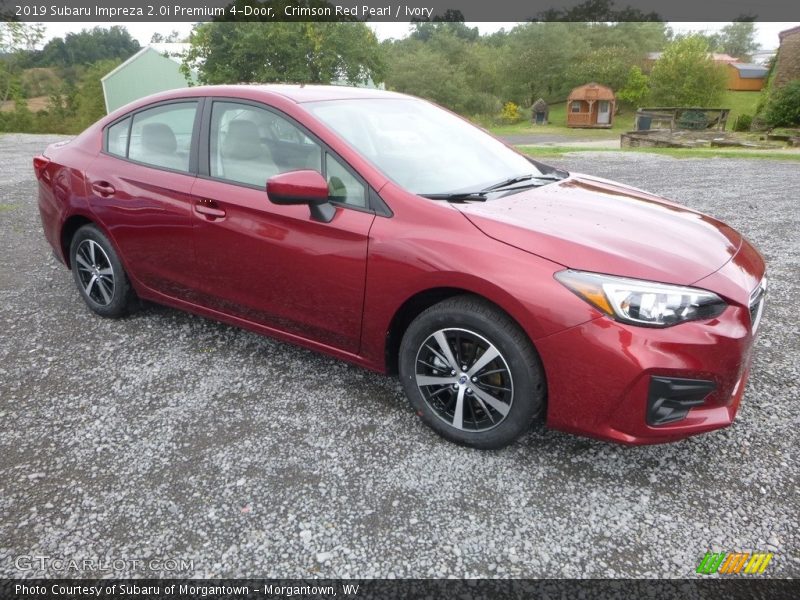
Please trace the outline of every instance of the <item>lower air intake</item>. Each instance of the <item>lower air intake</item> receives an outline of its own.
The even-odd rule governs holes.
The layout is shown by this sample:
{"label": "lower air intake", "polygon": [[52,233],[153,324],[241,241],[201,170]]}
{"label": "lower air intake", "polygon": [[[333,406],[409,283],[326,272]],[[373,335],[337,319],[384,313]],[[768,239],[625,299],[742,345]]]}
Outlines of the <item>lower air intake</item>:
{"label": "lower air intake", "polygon": [[647,420],[648,425],[658,426],[676,422],[685,418],[691,408],[697,406],[702,405],[706,398],[716,387],[714,381],[692,379],[657,377],[651,377],[648,397]]}

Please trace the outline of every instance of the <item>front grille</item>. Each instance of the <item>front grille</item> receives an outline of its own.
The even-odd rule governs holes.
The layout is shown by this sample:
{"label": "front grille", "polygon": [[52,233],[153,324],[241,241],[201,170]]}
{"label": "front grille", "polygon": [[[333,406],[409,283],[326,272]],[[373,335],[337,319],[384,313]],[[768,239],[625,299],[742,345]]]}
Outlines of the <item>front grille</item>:
{"label": "front grille", "polygon": [[751,329],[753,333],[755,333],[760,323],[764,308],[764,301],[765,301],[767,281],[765,277],[753,291],[750,296],[749,305],[749,309],[751,320]]}

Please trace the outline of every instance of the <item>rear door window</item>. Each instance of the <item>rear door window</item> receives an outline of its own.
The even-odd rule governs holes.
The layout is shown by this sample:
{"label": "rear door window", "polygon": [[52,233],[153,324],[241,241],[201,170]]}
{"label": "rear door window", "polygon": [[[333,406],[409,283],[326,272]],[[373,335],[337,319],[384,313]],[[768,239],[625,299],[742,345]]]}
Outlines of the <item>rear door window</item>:
{"label": "rear door window", "polygon": [[[131,160],[162,168],[185,172],[189,171],[191,141],[197,106],[195,101],[162,105],[138,112],[133,116],[127,157]],[[111,147],[109,138],[109,153]]]}

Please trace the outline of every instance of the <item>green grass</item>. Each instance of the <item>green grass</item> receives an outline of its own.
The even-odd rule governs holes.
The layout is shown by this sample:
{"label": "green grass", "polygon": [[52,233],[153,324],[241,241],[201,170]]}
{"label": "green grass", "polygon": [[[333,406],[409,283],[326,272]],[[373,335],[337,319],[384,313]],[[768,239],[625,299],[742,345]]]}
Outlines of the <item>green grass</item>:
{"label": "green grass", "polygon": [[779,160],[800,161],[800,152],[728,149],[720,148],[629,148],[618,149],[585,148],[566,146],[519,146],[522,152],[536,158],[558,158],[572,152],[610,152],[649,153],[669,156],[680,159],[687,158],[718,158]]}
{"label": "green grass", "polygon": [[760,92],[754,91],[726,91],[722,101],[719,107],[726,108],[730,108],[731,112],[728,118],[728,124],[727,129],[732,130],[733,125],[739,115],[744,114],[754,115],[756,107],[760,98]]}
{"label": "green grass", "polygon": [[[612,129],[590,129],[568,128],[566,124],[566,101],[550,105],[550,112],[549,116],[550,124],[537,126],[531,124],[529,120],[530,111],[523,111],[526,116],[525,121],[511,125],[483,125],[495,135],[561,135],[589,140],[594,139],[611,139],[616,138],[622,133],[633,129],[635,110],[624,106],[622,113],[615,115]],[[721,108],[731,108],[731,113],[728,119],[728,130],[732,129],[735,119],[742,114],[748,114],[753,115],[760,96],[760,92],[738,91],[726,91],[720,104]]]}

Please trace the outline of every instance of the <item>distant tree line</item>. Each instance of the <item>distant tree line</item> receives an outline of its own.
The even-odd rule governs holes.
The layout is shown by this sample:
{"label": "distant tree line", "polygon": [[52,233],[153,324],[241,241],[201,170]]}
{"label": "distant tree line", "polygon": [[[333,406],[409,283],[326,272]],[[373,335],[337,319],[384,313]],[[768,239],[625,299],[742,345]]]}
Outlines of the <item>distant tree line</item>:
{"label": "distant tree line", "polygon": [[512,29],[483,36],[463,23],[442,22],[418,24],[407,38],[385,42],[383,46],[387,63],[386,85],[391,88],[432,99],[460,113],[470,115],[493,114],[508,100],[527,108],[540,97],[549,102],[563,101],[574,86],[592,81],[604,84],[618,90],[625,84],[631,65],[640,64],[648,51],[661,50],[668,43],[671,33],[666,25],[660,22],[601,24],[554,22],[537,22],[518,25]]}
{"label": "distant tree line", "polygon": [[107,28],[97,27],[74,33],[68,33],[64,38],[56,37],[47,42],[41,50],[26,53],[25,67],[62,67],[87,66],[102,60],[124,60],[142,48],[123,26],[112,26]]}
{"label": "distant tree line", "polygon": [[[575,15],[549,14],[548,21],[527,23],[486,35],[464,23],[461,14],[451,10],[439,19],[411,23],[407,38],[379,42],[371,29],[362,22],[345,23],[315,22],[258,23],[209,22],[195,25],[183,63],[184,73],[195,70],[201,83],[280,82],[333,84],[382,84],[391,89],[427,98],[483,123],[495,119],[501,122],[524,118],[525,110],[540,97],[551,103],[564,101],[572,87],[592,81],[612,87],[624,107],[635,107],[649,103],[681,106],[718,104],[726,87],[726,69],[715,64],[709,53],[722,51],[747,61],[756,49],[754,23],[746,17],[712,34],[675,35],[667,24],[642,14],[639,22],[610,21],[621,16],[609,13],[608,21],[560,22]],[[2,23],[0,27],[0,100],[6,105],[0,115],[0,131],[78,132],[105,113],[100,78],[141,48],[123,26],[97,27],[54,38],[43,44],[44,30],[40,24]],[[28,109],[27,99],[47,97],[47,109],[34,112]],[[178,41],[178,32],[153,35],[153,42]],[[655,63],[647,60],[648,52],[663,52]],[[762,107],[766,115],[767,97]]]}
{"label": "distant tree line", "polygon": [[[711,58],[710,53],[728,53],[744,61],[749,60],[756,49],[754,23],[748,20],[729,24],[714,34],[675,35],[667,24],[656,20],[645,21],[645,14],[639,22],[562,22],[555,20],[527,23],[486,36],[460,22],[417,23],[408,38],[383,43],[387,66],[386,83],[388,87],[433,99],[460,113],[471,115],[492,114],[509,101],[527,108],[540,97],[549,102],[563,101],[573,87],[592,81],[611,87],[623,102],[635,106],[642,103],[711,105],[717,103],[725,89],[726,73]],[[646,61],[647,53],[663,51],[662,59],[653,64]]]}
{"label": "distant tree line", "polygon": [[[97,27],[51,39],[39,49],[44,36],[44,27],[40,24],[7,22],[0,24],[0,102],[13,104],[13,111],[6,108],[0,114],[0,131],[12,131],[77,133],[106,113],[100,80],[108,72],[140,49],[140,45],[123,26],[114,26],[107,28]],[[37,97],[47,97],[47,106],[45,110],[33,111],[28,108],[27,99]]]}

